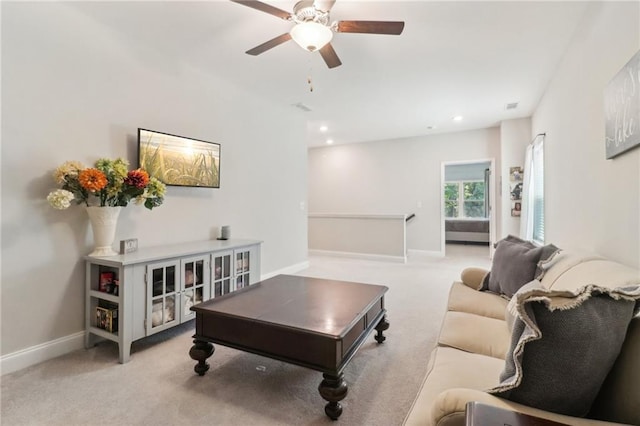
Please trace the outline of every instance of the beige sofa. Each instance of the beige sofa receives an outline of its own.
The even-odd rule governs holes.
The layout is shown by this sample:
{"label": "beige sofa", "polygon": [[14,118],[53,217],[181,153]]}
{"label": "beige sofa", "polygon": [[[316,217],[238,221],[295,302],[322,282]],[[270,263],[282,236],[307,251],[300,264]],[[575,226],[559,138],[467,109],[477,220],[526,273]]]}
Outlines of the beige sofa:
{"label": "beige sofa", "polygon": [[[426,377],[419,393],[405,421],[405,425],[441,426],[464,425],[466,402],[476,401],[572,425],[628,424],[640,425],[640,317],[636,316],[630,323],[622,349],[596,399],[589,417],[608,420],[601,421],[558,414],[534,408],[497,397],[484,391],[499,385],[499,377],[505,366],[505,357],[509,349],[511,334],[505,320],[505,310],[509,301],[495,294],[478,290],[487,271],[477,268],[470,268],[463,271],[460,282],[455,282],[451,288],[446,313],[436,347],[431,354]],[[575,290],[589,283],[609,288],[640,283],[640,271],[622,265],[597,256],[562,252],[542,277],[541,282],[544,287],[555,290]]]}

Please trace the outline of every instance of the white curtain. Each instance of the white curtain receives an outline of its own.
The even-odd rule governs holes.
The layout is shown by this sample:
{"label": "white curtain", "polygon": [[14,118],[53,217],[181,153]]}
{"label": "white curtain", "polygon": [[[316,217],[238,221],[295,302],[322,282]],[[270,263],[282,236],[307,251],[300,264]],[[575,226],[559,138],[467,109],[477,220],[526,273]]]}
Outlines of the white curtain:
{"label": "white curtain", "polygon": [[520,238],[527,240],[531,240],[533,237],[534,225],[534,217],[533,210],[534,206],[533,197],[534,193],[533,188],[533,176],[532,172],[533,168],[533,144],[531,144],[526,147],[524,169],[523,190],[521,211]]}
{"label": "white curtain", "polygon": [[534,141],[526,148],[521,215],[521,228],[520,230],[521,238],[533,241],[537,244],[543,245],[545,240],[544,233],[545,224],[544,215],[544,142],[545,134],[541,133],[536,136]]}

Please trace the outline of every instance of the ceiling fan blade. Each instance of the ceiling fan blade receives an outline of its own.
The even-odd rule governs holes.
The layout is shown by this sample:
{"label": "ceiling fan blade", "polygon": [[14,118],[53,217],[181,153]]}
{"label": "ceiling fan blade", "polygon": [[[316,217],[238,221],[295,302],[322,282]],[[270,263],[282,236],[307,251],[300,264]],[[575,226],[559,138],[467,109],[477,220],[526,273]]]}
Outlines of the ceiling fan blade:
{"label": "ceiling fan blade", "polygon": [[322,47],[319,51],[322,57],[329,68],[334,68],[342,64],[331,44],[327,43],[326,45]]}
{"label": "ceiling fan blade", "polygon": [[285,20],[291,20],[291,14],[283,10],[259,1],[255,0],[230,0],[233,2],[270,14]]}
{"label": "ceiling fan blade", "polygon": [[400,21],[338,21],[337,26],[337,32],[356,33],[368,33],[379,34],[400,35],[404,28],[404,22]]}
{"label": "ceiling fan blade", "polygon": [[260,54],[285,42],[290,41],[291,37],[289,33],[285,33],[268,41],[245,52],[248,54],[255,56]]}
{"label": "ceiling fan blade", "polygon": [[335,4],[336,0],[315,0],[314,3],[314,7],[319,10],[326,12],[330,11],[334,4]]}

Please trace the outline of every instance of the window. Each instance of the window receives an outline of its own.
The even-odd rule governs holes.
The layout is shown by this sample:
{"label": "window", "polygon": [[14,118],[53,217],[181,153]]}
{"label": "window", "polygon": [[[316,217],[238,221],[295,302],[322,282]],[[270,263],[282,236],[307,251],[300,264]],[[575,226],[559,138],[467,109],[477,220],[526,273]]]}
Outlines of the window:
{"label": "window", "polygon": [[445,209],[445,217],[450,218],[454,218],[458,217],[459,207],[458,203],[459,195],[459,183],[446,183],[444,191]]}
{"label": "window", "polygon": [[457,182],[447,182],[444,189],[445,217],[450,218],[482,218],[486,217],[485,206],[485,185],[484,181],[461,181]]}
{"label": "window", "polygon": [[545,241],[544,192],[544,134],[540,134],[535,138],[533,143],[527,148],[525,164],[524,194],[523,198],[521,230],[521,236],[528,240],[532,240],[538,244],[543,245]]}

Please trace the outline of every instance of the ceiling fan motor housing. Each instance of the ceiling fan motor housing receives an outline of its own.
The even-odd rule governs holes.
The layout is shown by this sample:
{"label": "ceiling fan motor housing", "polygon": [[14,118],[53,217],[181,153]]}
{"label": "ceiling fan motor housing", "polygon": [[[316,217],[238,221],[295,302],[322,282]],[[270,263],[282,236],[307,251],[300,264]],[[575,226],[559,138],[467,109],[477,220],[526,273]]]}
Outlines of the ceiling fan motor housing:
{"label": "ceiling fan motor housing", "polygon": [[316,8],[313,0],[302,0],[297,3],[294,7],[293,12],[293,18],[294,22],[298,23],[311,22],[309,21],[315,22],[327,26],[329,22],[329,13]]}

